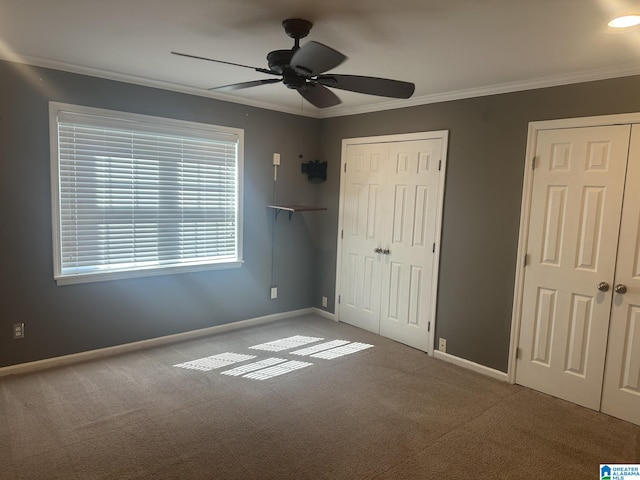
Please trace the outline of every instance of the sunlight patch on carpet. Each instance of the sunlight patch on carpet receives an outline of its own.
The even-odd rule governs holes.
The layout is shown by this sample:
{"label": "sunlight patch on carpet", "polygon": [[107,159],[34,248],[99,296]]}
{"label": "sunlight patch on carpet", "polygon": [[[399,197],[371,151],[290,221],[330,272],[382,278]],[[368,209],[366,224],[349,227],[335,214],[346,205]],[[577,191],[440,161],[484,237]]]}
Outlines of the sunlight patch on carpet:
{"label": "sunlight patch on carpet", "polygon": [[332,359],[347,355],[373,347],[373,345],[356,342],[346,345],[328,350],[326,350],[310,355],[314,358],[328,359]]}
{"label": "sunlight patch on carpet", "polygon": [[253,372],[244,375],[243,378],[247,378],[259,380],[265,380],[297,370],[313,365],[312,363],[297,361],[288,361],[288,362]]}
{"label": "sunlight patch on carpet", "polygon": [[334,340],[330,341],[308,347],[298,350],[290,352],[291,355],[306,356],[311,355],[317,353],[321,351],[330,349],[344,345],[350,343],[349,341],[341,340]]}
{"label": "sunlight patch on carpet", "polygon": [[297,336],[294,336],[248,347],[250,349],[277,352],[294,348],[311,343],[324,340],[324,338],[295,335]]}
{"label": "sunlight patch on carpet", "polygon": [[[206,372],[228,367],[218,373],[231,377],[238,377],[259,380],[265,380],[280,376],[315,364],[314,363],[288,359],[288,355],[302,357],[330,360],[348,355],[368,349],[375,345],[338,339],[315,343],[326,339],[319,337],[296,335],[248,347],[248,349],[270,352],[282,352],[277,355],[285,358],[273,357],[259,359],[257,355],[227,352],[174,365],[176,367]],[[241,365],[233,365],[242,363],[246,362]]]}
{"label": "sunlight patch on carpet", "polygon": [[235,376],[240,376],[250,372],[258,370],[275,365],[281,363],[286,362],[286,359],[280,358],[271,357],[257,362],[243,365],[236,367],[232,369],[220,372],[220,373],[224,375]]}
{"label": "sunlight patch on carpet", "polygon": [[255,355],[238,354],[236,353],[226,352],[221,354],[220,354],[195,360],[174,365],[174,367],[203,371],[208,371],[228,366],[237,363],[256,358]]}

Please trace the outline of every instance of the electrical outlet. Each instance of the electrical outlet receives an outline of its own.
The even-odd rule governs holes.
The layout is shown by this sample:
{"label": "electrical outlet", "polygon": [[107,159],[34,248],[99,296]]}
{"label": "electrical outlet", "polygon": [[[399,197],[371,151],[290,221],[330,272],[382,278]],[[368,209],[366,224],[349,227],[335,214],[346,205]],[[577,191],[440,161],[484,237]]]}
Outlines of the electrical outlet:
{"label": "electrical outlet", "polygon": [[326,296],[322,296],[322,307],[325,307],[326,308],[328,304],[328,300]]}
{"label": "electrical outlet", "polygon": [[13,324],[13,339],[20,339],[24,338],[24,323],[15,323],[17,324]]}
{"label": "electrical outlet", "polygon": [[439,341],[439,351],[446,353],[446,346],[447,340],[443,338],[440,338]]}
{"label": "electrical outlet", "polygon": [[271,299],[277,299],[278,295],[277,287],[273,286],[275,287],[271,287],[271,291],[270,293]]}
{"label": "electrical outlet", "polygon": [[280,154],[278,153],[274,153],[273,156],[273,165],[275,166],[279,166],[280,164]]}

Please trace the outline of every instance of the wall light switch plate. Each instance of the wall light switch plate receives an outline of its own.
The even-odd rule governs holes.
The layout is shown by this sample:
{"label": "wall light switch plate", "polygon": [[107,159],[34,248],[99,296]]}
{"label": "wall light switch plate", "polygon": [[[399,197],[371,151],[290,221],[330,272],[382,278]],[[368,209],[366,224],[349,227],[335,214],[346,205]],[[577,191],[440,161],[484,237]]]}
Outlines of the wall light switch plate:
{"label": "wall light switch plate", "polygon": [[280,154],[278,153],[274,153],[273,156],[273,165],[275,166],[279,166],[280,164]]}
{"label": "wall light switch plate", "polygon": [[271,294],[271,299],[277,299],[278,296],[277,287],[271,287],[271,291],[270,296]]}
{"label": "wall light switch plate", "polygon": [[446,346],[447,340],[443,338],[440,338],[439,341],[439,351],[446,353]]}

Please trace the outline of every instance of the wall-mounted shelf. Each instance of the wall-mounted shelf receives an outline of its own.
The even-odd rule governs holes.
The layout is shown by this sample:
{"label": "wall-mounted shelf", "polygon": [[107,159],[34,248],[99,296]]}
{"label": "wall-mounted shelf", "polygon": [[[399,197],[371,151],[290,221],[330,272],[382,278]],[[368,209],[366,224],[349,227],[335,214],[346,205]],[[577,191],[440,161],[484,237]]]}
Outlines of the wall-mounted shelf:
{"label": "wall-mounted shelf", "polygon": [[294,212],[317,211],[323,211],[328,209],[326,207],[322,207],[302,205],[268,205],[268,208],[275,209],[275,214],[276,220],[278,215],[282,211],[287,211],[289,214],[289,220],[291,220]]}

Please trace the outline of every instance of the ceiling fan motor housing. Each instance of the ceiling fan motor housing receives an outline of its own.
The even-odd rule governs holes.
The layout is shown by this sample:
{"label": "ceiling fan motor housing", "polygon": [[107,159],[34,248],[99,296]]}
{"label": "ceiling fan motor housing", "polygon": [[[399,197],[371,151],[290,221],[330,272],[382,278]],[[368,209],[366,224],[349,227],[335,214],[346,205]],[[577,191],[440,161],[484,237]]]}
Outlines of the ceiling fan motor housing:
{"label": "ceiling fan motor housing", "polygon": [[271,52],[267,55],[267,59],[270,70],[273,72],[283,76],[283,84],[291,89],[299,89],[305,87],[306,83],[306,79],[305,76],[301,75],[290,66],[291,59],[296,51],[292,50],[276,50]]}
{"label": "ceiling fan motor housing", "polygon": [[289,65],[294,52],[293,50],[276,50],[268,53],[267,58],[269,69],[275,73],[280,74],[284,74],[287,69]]}

